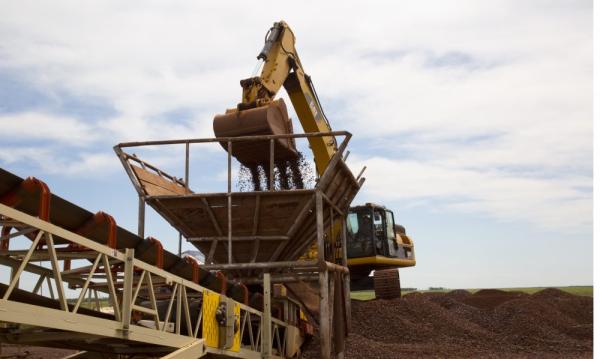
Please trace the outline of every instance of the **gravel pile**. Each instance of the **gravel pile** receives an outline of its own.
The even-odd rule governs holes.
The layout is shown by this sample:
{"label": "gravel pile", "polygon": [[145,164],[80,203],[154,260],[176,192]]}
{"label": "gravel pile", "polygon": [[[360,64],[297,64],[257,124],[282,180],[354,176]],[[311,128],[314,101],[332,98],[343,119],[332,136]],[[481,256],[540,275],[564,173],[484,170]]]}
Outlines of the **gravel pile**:
{"label": "gravel pile", "polygon": [[[547,289],[532,295],[496,290],[482,290],[474,294],[461,290],[443,294],[409,294],[400,299],[363,301],[352,301],[352,332],[347,341],[346,358],[391,358],[406,357],[410,358],[429,357],[541,358],[592,358],[593,336],[593,298],[573,295],[554,289]],[[304,358],[319,358],[318,344],[315,340],[304,354]]]}

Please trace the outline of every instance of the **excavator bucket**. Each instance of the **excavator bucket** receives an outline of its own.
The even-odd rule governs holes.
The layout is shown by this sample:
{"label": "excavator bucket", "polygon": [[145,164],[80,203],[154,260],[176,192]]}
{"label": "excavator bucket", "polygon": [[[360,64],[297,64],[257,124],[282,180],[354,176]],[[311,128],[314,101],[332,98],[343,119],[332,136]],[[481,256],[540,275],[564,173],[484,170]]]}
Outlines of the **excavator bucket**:
{"label": "excavator bucket", "polygon": [[[287,108],[282,98],[260,107],[240,111],[234,110],[214,117],[213,128],[216,137],[232,137],[247,136],[293,134],[292,120],[288,117]],[[252,166],[270,164],[270,141],[257,139],[252,141],[232,142],[232,155],[245,166]],[[275,162],[294,160],[299,157],[293,138],[280,138],[274,140],[274,158]],[[222,147],[227,151],[227,142],[220,142]]]}

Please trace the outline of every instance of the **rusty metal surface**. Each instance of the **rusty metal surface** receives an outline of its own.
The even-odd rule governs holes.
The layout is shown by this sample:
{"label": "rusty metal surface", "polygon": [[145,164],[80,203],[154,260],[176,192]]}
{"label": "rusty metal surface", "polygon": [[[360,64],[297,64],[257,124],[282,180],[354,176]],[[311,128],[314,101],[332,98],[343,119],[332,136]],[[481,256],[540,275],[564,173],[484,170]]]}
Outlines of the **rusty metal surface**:
{"label": "rusty metal surface", "polygon": [[[232,137],[258,135],[277,135],[294,133],[284,100],[278,99],[267,105],[256,108],[232,112],[215,116],[213,123],[213,129],[216,137]],[[265,164],[269,162],[269,140],[232,143],[232,155],[245,165]],[[289,160],[298,158],[294,138],[280,138],[275,141],[274,161]],[[221,142],[221,146],[227,151],[227,142]]]}
{"label": "rusty metal surface", "polygon": [[[328,175],[321,178],[315,189],[309,190],[293,190],[250,192],[232,192],[232,248],[234,263],[266,262],[296,260],[304,253],[316,237],[316,221],[314,207],[314,199],[316,191],[323,191],[327,204],[345,212],[360,187],[350,170],[342,160],[332,161]],[[228,263],[227,246],[228,228],[227,193],[193,193],[185,195],[146,196],[147,203],[151,206],[198,248],[207,258],[207,262],[220,263]],[[324,229],[327,234],[330,228],[330,211],[324,211]]]}
{"label": "rusty metal surface", "polygon": [[[236,263],[263,262],[278,260],[297,259],[283,255],[285,250],[299,244],[300,237],[303,233],[300,229],[290,232],[296,219],[303,217],[302,225],[310,228],[315,221],[314,216],[305,206],[313,197],[313,191],[287,191],[263,194],[259,192],[232,193],[232,222],[233,254]],[[208,257],[214,242],[217,242],[213,258],[214,263],[227,263],[227,193],[222,193],[204,197],[200,195],[189,197],[180,196],[148,198],[148,203],[185,235],[199,249]]]}

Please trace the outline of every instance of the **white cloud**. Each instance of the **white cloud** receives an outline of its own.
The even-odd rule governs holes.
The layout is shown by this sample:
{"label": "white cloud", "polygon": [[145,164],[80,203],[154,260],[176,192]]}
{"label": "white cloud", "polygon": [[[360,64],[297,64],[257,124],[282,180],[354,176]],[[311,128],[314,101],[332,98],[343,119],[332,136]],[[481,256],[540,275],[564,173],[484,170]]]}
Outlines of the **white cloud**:
{"label": "white cloud", "polygon": [[111,151],[100,152],[74,151],[69,154],[61,153],[61,148],[57,147],[43,147],[31,145],[26,147],[20,146],[12,146],[0,147],[0,165],[13,165],[18,164],[33,167],[37,167],[43,172],[51,174],[57,174],[70,177],[74,176],[86,178],[95,178],[104,177],[112,175],[120,168],[120,164],[115,155]]}
{"label": "white cloud", "polygon": [[72,176],[74,175],[78,175],[86,177],[97,176],[107,176],[116,172],[120,167],[120,163],[116,160],[116,156],[111,153],[81,153],[74,161],[70,161],[55,169],[55,173]]}
{"label": "white cloud", "polygon": [[367,165],[366,180],[361,197],[384,203],[392,201],[399,203],[404,207],[426,206],[440,210],[457,210],[465,212],[482,213],[501,221],[524,221],[543,229],[578,231],[590,228],[592,224],[591,179],[584,176],[570,175],[560,178],[528,177],[518,173],[508,173],[489,168],[467,169],[441,163],[418,162],[413,160],[396,160],[379,157],[354,158],[350,165],[356,169],[363,164]]}
{"label": "white cloud", "polygon": [[[272,0],[260,8],[249,2],[205,4],[185,1],[159,2],[107,2],[86,4],[85,8],[73,1],[45,3],[23,1],[0,4],[0,70],[9,71],[44,93],[100,98],[113,108],[116,114],[97,121],[27,111],[6,127],[13,138],[33,137],[79,146],[83,137],[110,146],[120,141],[212,136],[212,116],[236,104],[241,96],[240,79],[249,76],[269,24],[283,18],[293,27],[305,71],[312,76],[333,127],[352,131],[362,146],[350,150],[369,165],[366,193],[377,197],[393,192],[397,198],[423,204],[429,199],[444,201],[446,209],[481,212],[502,220],[524,219],[541,227],[590,228],[591,193],[578,189],[591,187],[592,113],[592,2],[490,1],[425,1],[406,4],[396,2],[367,6],[362,2],[324,3],[310,0],[301,7]],[[76,172],[92,171],[107,165],[102,156],[70,168]],[[192,115],[177,121],[165,114],[183,109]],[[52,149],[53,157],[66,164],[60,150]],[[559,218],[569,218],[568,225],[558,224]],[[386,175],[389,168],[398,178]]]}
{"label": "white cloud", "polygon": [[10,140],[21,139],[25,141],[48,140],[70,145],[84,146],[96,141],[100,138],[101,134],[92,126],[81,121],[75,118],[36,112],[23,112],[25,113],[5,114],[0,114],[0,127],[2,131],[2,135],[5,139]]}
{"label": "white cloud", "polygon": [[17,163],[35,163],[39,165],[43,164],[47,160],[51,159],[52,150],[48,148],[42,148],[33,146],[23,147],[8,146],[6,147],[0,147],[0,162],[9,165]]}
{"label": "white cloud", "polygon": [[212,120],[212,116],[205,112],[197,111],[192,118],[184,120],[166,117],[167,118],[153,117],[131,116],[123,115],[111,118],[99,124],[98,126],[110,132],[112,142],[140,141],[191,138],[200,138],[213,137]]}

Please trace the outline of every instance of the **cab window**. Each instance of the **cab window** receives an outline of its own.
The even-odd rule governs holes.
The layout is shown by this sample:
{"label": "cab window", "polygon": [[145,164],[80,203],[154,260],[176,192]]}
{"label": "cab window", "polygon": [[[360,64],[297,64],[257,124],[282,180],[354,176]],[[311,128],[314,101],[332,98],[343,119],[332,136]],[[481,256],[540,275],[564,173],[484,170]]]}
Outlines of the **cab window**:
{"label": "cab window", "polygon": [[347,239],[347,254],[349,258],[361,257],[374,255],[375,247],[373,241],[373,218],[372,211],[368,208],[360,208],[352,212],[349,212],[347,217],[346,226],[348,236]]}
{"label": "cab window", "polygon": [[383,219],[380,212],[375,210],[374,215],[373,224],[376,236],[378,237],[382,237],[383,233],[383,228],[384,224],[383,223]]}
{"label": "cab window", "polygon": [[394,225],[394,220],[393,215],[391,211],[386,211],[386,222],[387,238],[391,240],[395,240]]}
{"label": "cab window", "polygon": [[347,229],[349,234],[353,237],[357,235],[358,231],[359,224],[358,221],[358,217],[357,213],[349,213],[347,219]]}

